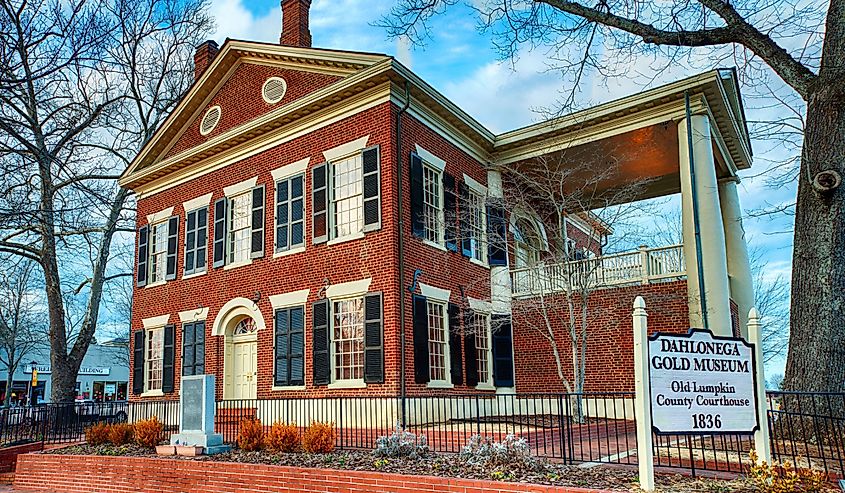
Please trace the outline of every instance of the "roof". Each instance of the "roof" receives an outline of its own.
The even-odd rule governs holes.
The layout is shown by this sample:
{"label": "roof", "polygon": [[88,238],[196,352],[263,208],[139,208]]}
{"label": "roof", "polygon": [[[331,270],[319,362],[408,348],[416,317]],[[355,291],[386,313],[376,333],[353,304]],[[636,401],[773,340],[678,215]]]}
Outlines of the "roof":
{"label": "roof", "polygon": [[[277,44],[227,39],[211,65],[193,85],[176,108],[123,173],[119,181],[121,186],[134,189],[178,170],[226,153],[234,160],[238,159],[236,149],[241,144],[271,132],[302,123],[303,118],[341,101],[359,96],[376,87],[386,87],[404,97],[402,88],[407,87],[415,108],[450,131],[460,135],[463,148],[483,162],[506,163],[621,132],[632,127],[683,116],[681,107],[685,93],[694,95],[696,111],[706,111],[713,117],[726,152],[737,170],[751,166],[751,147],[735,71],[728,69],[714,70],[587,109],[500,134],[493,133],[401,63],[386,54],[285,46]],[[281,106],[176,155],[164,158],[171,145],[199,113],[236,67],[242,62],[271,63],[341,75],[339,80],[306,96]]]}

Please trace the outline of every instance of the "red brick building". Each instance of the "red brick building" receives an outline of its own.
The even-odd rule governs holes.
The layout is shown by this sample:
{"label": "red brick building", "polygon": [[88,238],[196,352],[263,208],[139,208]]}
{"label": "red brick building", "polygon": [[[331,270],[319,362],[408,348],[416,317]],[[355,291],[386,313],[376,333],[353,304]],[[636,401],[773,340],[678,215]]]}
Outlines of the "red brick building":
{"label": "red brick building", "polygon": [[[307,0],[285,0],[280,45],[228,40],[221,48],[209,41],[196,50],[196,83],[119,181],[136,194],[138,231],[132,328],[132,399],[178,399],[180,375],[216,374],[218,399],[399,394],[417,395],[450,392],[526,392],[563,390],[549,347],[513,309],[522,300],[535,299],[540,284],[551,298],[563,296],[548,252],[562,247],[572,262],[591,261],[601,276],[589,303],[606,309],[591,322],[587,390],[627,390],[631,388],[631,302],[642,294],[651,308],[653,329],[680,330],[707,321],[715,333],[739,327],[753,300],[735,186],[737,170],[750,167],[750,148],[735,76],[728,70],[714,71],[581,112],[496,136],[393,58],[386,55],[311,48]],[[684,202],[684,244],[603,257],[602,240],[611,230],[584,213],[571,212],[558,228],[503,207],[509,172],[573,145],[599,158],[621,162],[621,181],[649,178],[638,199],[680,192]],[[701,314],[701,285],[708,300],[706,314]],[[625,155],[619,148],[644,150]]]}

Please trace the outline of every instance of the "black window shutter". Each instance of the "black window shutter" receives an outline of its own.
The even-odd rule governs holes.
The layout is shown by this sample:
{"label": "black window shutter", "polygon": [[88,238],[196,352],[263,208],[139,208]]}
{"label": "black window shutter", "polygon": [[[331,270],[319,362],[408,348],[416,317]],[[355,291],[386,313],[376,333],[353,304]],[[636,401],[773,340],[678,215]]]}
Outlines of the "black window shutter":
{"label": "black window shutter", "polygon": [[133,383],[132,390],[134,394],[138,395],[144,393],[144,356],[145,352],[144,343],[144,330],[139,330],[134,333],[133,350],[133,360],[132,377]]}
{"label": "black window shutter", "polygon": [[171,324],[164,326],[163,368],[162,381],[162,392],[167,393],[173,392],[174,388],[175,344],[175,326]]}
{"label": "black window shutter", "polygon": [[197,233],[198,231],[197,216],[199,211],[194,210],[186,213],[184,248],[183,269],[185,274],[190,274],[194,272],[196,267],[196,247],[198,243]]}
{"label": "black window shutter", "polygon": [[312,319],[313,369],[314,385],[326,385],[330,383],[331,377],[331,373],[329,351],[329,320],[330,314],[329,300],[322,300],[312,304]]}
{"label": "black window shutter", "polygon": [[498,387],[510,387],[514,386],[513,361],[512,326],[510,315],[492,315],[492,320],[491,324],[492,330],[492,348],[494,385]]}
{"label": "black window shutter", "polygon": [[214,209],[213,253],[213,268],[225,266],[225,249],[227,209],[228,198],[221,198],[215,202]]}
{"label": "black window shutter", "polygon": [[449,325],[449,338],[451,383],[455,385],[461,385],[463,382],[463,369],[460,318],[460,307],[456,304],[450,302],[448,307]]}
{"label": "black window shutter", "polygon": [[384,383],[383,319],[383,300],[381,291],[364,295],[364,379],[366,383]]}
{"label": "black window shutter", "polygon": [[379,147],[377,146],[363,150],[363,225],[363,231],[373,231],[379,229],[381,225],[380,177]]}
{"label": "black window shutter", "polygon": [[195,341],[194,339],[195,331],[193,323],[184,323],[182,327],[182,375],[185,376],[194,375],[195,367]]}
{"label": "black window shutter", "polygon": [[[462,182],[459,182],[457,187],[459,192],[461,203],[461,212],[466,216],[473,212],[469,210],[470,204],[469,188]],[[472,232],[467,229],[463,234],[461,241],[461,252],[463,256],[472,257],[472,241],[471,234]]]}
{"label": "black window shutter", "polygon": [[289,180],[283,180],[276,183],[276,202],[275,225],[275,251],[278,252],[288,250],[290,243],[290,233],[289,228],[290,218],[289,214],[290,210]]}
{"label": "black window shutter", "polygon": [[177,258],[178,250],[178,238],[179,216],[171,216],[168,221],[168,236],[166,262],[166,271],[165,280],[172,280],[176,279]]}
{"label": "black window shutter", "polygon": [[487,206],[487,220],[488,262],[490,266],[507,266],[506,236],[505,209],[500,203],[492,203]]}
{"label": "black window shutter", "polygon": [[425,237],[424,218],[424,199],[423,170],[423,163],[421,157],[414,153],[410,154],[410,171],[411,217],[412,231],[414,235],[423,238]]}
{"label": "black window shutter", "polygon": [[265,186],[262,184],[252,189],[252,204],[251,227],[251,243],[250,258],[260,258],[264,256],[265,230]]}
{"label": "black window shutter", "polygon": [[445,232],[445,244],[447,249],[454,252],[458,251],[457,209],[456,182],[454,176],[444,172],[442,178],[444,193],[444,210]]}
{"label": "black window shutter", "polygon": [[466,385],[472,387],[477,386],[479,382],[478,367],[478,358],[476,344],[476,336],[473,329],[474,329],[472,322],[474,315],[472,310],[467,309],[465,312],[464,324],[465,328],[464,345],[465,364],[466,372]]}
{"label": "black window shutter", "polygon": [[149,226],[145,225],[140,228],[138,232],[138,246],[137,269],[137,287],[144,287],[147,283],[148,248],[149,232]]}
{"label": "black window shutter", "polygon": [[274,378],[274,385],[279,386],[285,386],[290,384],[290,368],[289,364],[290,344],[289,334],[290,332],[290,309],[279,309],[275,311],[275,355]]}
{"label": "black window shutter", "polygon": [[289,372],[289,385],[304,385],[304,307],[296,307],[289,310],[290,321],[289,324],[289,352],[288,356]]}
{"label": "black window shutter", "polygon": [[415,383],[428,383],[430,378],[429,363],[429,349],[427,302],[426,297],[415,295],[413,297],[413,329],[414,353]]}
{"label": "black window shutter", "polygon": [[313,167],[312,172],[312,243],[316,244],[326,242],[328,238],[328,175],[327,177],[328,168],[326,163]]}
{"label": "black window shutter", "polygon": [[204,343],[205,333],[205,321],[204,321],[194,323],[194,350],[195,348],[194,357],[194,375],[200,375],[205,373],[204,362],[205,364],[205,347]]}

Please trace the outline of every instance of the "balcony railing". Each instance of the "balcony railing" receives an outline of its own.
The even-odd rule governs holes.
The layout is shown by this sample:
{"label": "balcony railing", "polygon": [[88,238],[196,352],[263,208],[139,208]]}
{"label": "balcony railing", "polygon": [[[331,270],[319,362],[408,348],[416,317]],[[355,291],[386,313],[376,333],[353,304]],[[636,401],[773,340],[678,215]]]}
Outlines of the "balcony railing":
{"label": "balcony railing", "polygon": [[554,264],[541,263],[535,266],[511,270],[511,281],[512,289],[514,297],[522,297],[570,291],[576,292],[586,289],[597,289],[627,285],[644,284],[686,278],[686,270],[682,244],[664,247],[652,248],[642,247],[636,251],[601,256],[593,258]]}

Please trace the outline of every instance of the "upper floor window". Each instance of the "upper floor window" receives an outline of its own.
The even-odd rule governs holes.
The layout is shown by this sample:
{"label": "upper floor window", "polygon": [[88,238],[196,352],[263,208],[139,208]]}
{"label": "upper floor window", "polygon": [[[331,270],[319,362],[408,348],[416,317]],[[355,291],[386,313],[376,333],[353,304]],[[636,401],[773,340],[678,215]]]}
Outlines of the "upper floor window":
{"label": "upper floor window", "polygon": [[188,211],[186,215],[184,269],[184,275],[203,273],[206,269],[207,253],[208,221],[208,211],[207,206],[199,209]]}
{"label": "upper floor window", "polygon": [[485,196],[469,188],[465,194],[463,218],[465,227],[462,233],[464,236],[464,248],[467,256],[482,263],[486,261],[486,253],[484,248],[486,231],[485,218]]}
{"label": "upper floor window", "polygon": [[317,166],[312,169],[312,234],[314,243],[320,243],[328,240],[335,241],[358,238],[365,232],[378,229],[381,223],[380,196],[380,167],[378,147],[370,147],[332,160],[327,164]]}
{"label": "upper floor window", "polygon": [[284,252],[296,247],[304,246],[304,208],[304,175],[300,174],[276,182],[276,214],[275,249],[277,253]]}
{"label": "upper floor window", "polygon": [[249,263],[251,259],[264,257],[264,246],[265,216],[264,212],[265,202],[264,185],[255,186],[255,178],[225,188],[226,197],[216,201],[214,206],[213,267],[230,266],[237,266]]}
{"label": "upper floor window", "polygon": [[148,216],[149,224],[141,227],[138,232],[137,281],[137,286],[157,285],[176,278],[178,228],[179,224],[179,216],[166,216],[172,212],[171,208],[164,211]]}
{"label": "upper floor window", "polygon": [[441,245],[444,237],[443,202],[441,175],[440,171],[428,164],[424,162],[423,167],[423,204],[424,226],[424,238],[429,241]]}
{"label": "upper floor window", "polygon": [[166,221],[152,226],[152,237],[150,253],[150,282],[155,283],[164,282],[166,275],[166,262],[167,248],[168,230]]}
{"label": "upper floor window", "polygon": [[228,245],[228,263],[239,263],[246,262],[249,258],[250,252],[251,230],[251,193],[243,193],[232,198],[230,204],[229,232]]}

